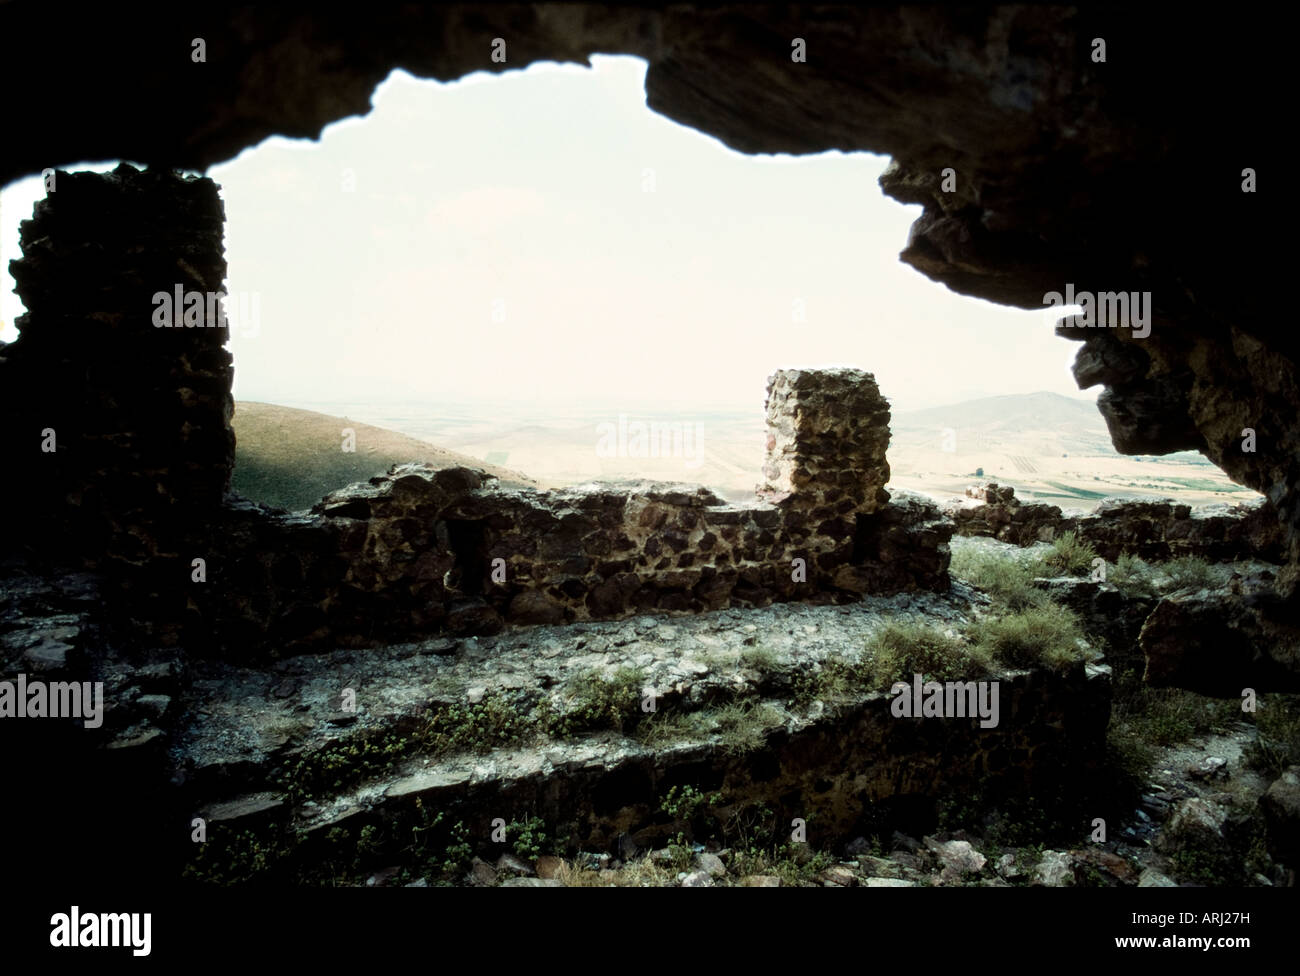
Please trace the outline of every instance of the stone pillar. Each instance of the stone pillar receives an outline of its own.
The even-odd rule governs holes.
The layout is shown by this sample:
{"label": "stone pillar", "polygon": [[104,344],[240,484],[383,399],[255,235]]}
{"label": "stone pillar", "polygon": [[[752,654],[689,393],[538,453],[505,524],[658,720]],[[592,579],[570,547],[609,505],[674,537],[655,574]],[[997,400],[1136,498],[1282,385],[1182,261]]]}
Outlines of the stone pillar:
{"label": "stone pillar", "polygon": [[[9,500],[24,499],[34,542],[109,570],[116,565],[137,579],[142,572],[169,588],[180,569],[163,565],[172,560],[187,567],[193,555],[184,541],[222,504],[234,462],[232,356],[223,348],[229,334],[219,314],[209,316],[209,296],[222,292],[226,269],[223,248],[224,211],[215,182],[156,170],[141,171],[125,164],[108,174],[57,172],[53,187],[21,226],[22,258],[9,263],[27,312],[18,318],[19,340],[0,348],[0,406],[5,407]],[[174,304],[178,287],[191,308],[169,308],[175,327],[165,327],[161,294]]]}
{"label": "stone pillar", "polygon": [[763,482],[757,492],[769,501],[810,511],[815,520],[869,513],[888,502],[889,494],[883,489],[890,475],[886,454],[890,437],[890,410],[872,375],[857,369],[780,369],[769,378],[766,411],[768,430]]}
{"label": "stone pillar", "polygon": [[805,558],[808,583],[821,587],[829,586],[837,570],[858,559],[860,526],[864,518],[887,504],[890,496],[884,487],[888,480],[889,407],[871,374],[851,368],[779,370],[769,378],[767,404],[768,435],[762,483],[756,489],[761,498],[781,508],[783,532],[792,554]]}

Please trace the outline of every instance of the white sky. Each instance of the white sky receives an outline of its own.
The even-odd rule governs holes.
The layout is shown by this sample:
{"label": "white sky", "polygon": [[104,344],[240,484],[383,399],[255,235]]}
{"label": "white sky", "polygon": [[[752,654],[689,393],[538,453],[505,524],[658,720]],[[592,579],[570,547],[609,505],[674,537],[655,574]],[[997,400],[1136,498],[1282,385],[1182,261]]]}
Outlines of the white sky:
{"label": "white sky", "polygon": [[[398,70],[376,89],[371,114],[330,125],[318,143],[273,138],[210,170],[225,200],[229,292],[259,295],[257,335],[233,335],[237,398],[274,401],[413,399],[627,405],[760,407],[767,375],[779,367],[846,365],[871,370],[897,409],[925,407],[981,396],[1047,390],[1080,398],[1068,369],[1078,345],[1054,336],[1047,316],[958,296],[897,261],[918,208],[886,199],[875,182],[888,159],[863,153],[750,157],[651,112],[644,106],[644,61],[628,57],[595,57],[593,67],[544,64],[500,75],[479,73],[449,84],[417,80]],[[17,338],[12,322],[21,311],[7,263],[18,256],[17,225],[44,191],[37,177],[10,185],[0,196],[0,340]],[[804,302],[805,322],[793,321],[796,300]],[[344,190],[348,169],[356,190]]]}

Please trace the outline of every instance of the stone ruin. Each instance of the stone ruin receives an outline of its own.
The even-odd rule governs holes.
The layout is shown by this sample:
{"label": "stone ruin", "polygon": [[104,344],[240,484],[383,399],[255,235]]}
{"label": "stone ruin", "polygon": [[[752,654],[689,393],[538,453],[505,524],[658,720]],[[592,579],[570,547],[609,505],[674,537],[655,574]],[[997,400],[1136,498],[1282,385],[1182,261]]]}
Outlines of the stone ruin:
{"label": "stone ruin", "polygon": [[[225,273],[221,203],[213,182],[122,166],[110,175],[58,173],[59,187],[22,226],[24,257],[12,266],[28,311],[18,322],[21,338],[0,353],[0,380],[10,399],[10,450],[34,458],[44,509],[28,527],[48,547],[104,571],[123,589],[143,627],[158,639],[240,656],[381,643],[446,632],[456,635],[496,633],[505,623],[552,624],[654,611],[697,612],[789,600],[841,601],[868,593],[946,589],[950,524],[933,503],[916,495],[889,501],[889,408],[870,374],[851,369],[778,371],[769,382],[765,478],[752,504],[728,504],[705,488],[676,484],[595,485],[552,491],[506,488],[480,471],[407,466],[332,493],[306,514],[281,513],[225,496],[233,463],[231,368],[225,323],[206,321],[164,329],[153,321],[155,294],[220,292]],[[43,430],[52,431],[56,451],[41,451]],[[195,582],[194,559],[203,560],[202,582]]]}
{"label": "stone ruin", "polygon": [[780,370],[771,378],[768,404],[769,446],[763,497],[750,504],[730,504],[702,487],[672,483],[598,484],[548,491],[506,487],[478,471],[401,465],[384,475],[331,493],[306,516],[277,515],[249,505],[236,505],[224,516],[221,574],[238,582],[199,590],[204,630],[231,647],[270,642],[286,650],[398,640],[446,630],[456,636],[497,633],[504,624],[553,624],[650,612],[699,612],[791,600],[835,603],[868,593],[947,589],[949,525],[933,502],[912,496],[890,503],[885,489],[889,410],[872,377],[858,370]]}
{"label": "stone ruin", "polygon": [[[131,796],[107,828],[140,843],[199,812],[229,840],[248,828],[307,839],[295,857],[309,857],[326,834],[370,822],[408,830],[425,802],[481,819],[504,793],[566,828],[572,845],[613,845],[621,834],[656,837],[655,798],[669,781],[725,783],[733,796],[759,802],[774,792],[842,832],[860,819],[862,797],[898,810],[969,782],[1047,782],[1058,769],[1087,767],[1107,717],[1107,669],[1008,678],[1006,707],[1021,720],[973,738],[963,724],[928,730],[892,722],[886,695],[869,694],[850,709],[786,715],[787,683],[753,685],[772,717],[764,750],[739,756],[708,741],[670,752],[613,741],[498,757],[500,774],[483,782],[474,762],[451,757],[436,772],[402,765],[381,788],[341,778],[331,799],[296,808],[283,799],[286,763],[314,769],[342,749],[366,750],[418,726],[427,710],[451,707],[474,690],[525,714],[619,648],[638,649],[640,666],[668,705],[689,713],[735,698],[746,686],[700,662],[698,646],[755,645],[738,611],[780,606],[847,610],[864,599],[888,600],[860,619],[775,615],[761,633],[790,669],[809,667],[896,606],[962,619],[947,576],[952,522],[929,499],[886,492],[890,410],[871,375],[855,369],[779,370],[769,380],[767,451],[753,502],[731,505],[700,486],[645,482],[543,491],[506,487],[478,470],[407,465],[329,494],[309,512],[276,511],[226,493],[233,459],[231,369],[224,322],[199,319],[171,329],[156,324],[154,295],[219,292],[224,275],[220,198],[212,181],[123,165],[109,175],[58,173],[59,187],[22,226],[23,258],[12,265],[26,307],[18,341],[0,349],[0,387],[10,421],[3,434],[33,479],[4,486],[28,500],[0,578],[8,606],[0,638],[7,670],[52,679],[103,680],[108,707],[95,733],[60,746],[85,751],[104,786],[131,782]],[[470,691],[430,694],[429,675],[451,657]],[[371,692],[359,715],[340,715],[334,690],[341,680]],[[54,798],[63,795],[37,750],[25,758],[25,772]],[[179,834],[156,852],[172,868],[192,854]],[[41,821],[52,831],[69,829],[60,805]],[[769,628],[803,621],[796,641]]]}
{"label": "stone ruin", "polygon": [[[1230,674],[1225,655],[1294,645],[1299,536],[1295,333],[1275,316],[1268,256],[1239,242],[1260,240],[1274,213],[1252,179],[1268,158],[1264,67],[1286,63],[1260,50],[1286,37],[1250,18],[1017,6],[978,8],[770,8],[751,6],[649,8],[453,4],[401,7],[367,18],[315,19],[308,10],[205,12],[211,49],[239,52],[201,66],[159,54],[189,29],[175,12],[125,20],[116,9],[83,11],[57,56],[37,43],[6,52],[17,77],[59,77],[75,91],[45,139],[17,138],[0,160],[0,183],[87,158],[135,158],[165,168],[103,177],[58,172],[58,191],[25,226],[15,274],[28,309],[18,342],[0,348],[0,445],[17,473],[4,481],[7,523],[0,644],[6,670],[105,679],[111,708],[95,734],[52,732],[44,750],[0,726],[24,809],[4,822],[20,877],[49,871],[50,852],[84,828],[85,796],[117,798],[96,808],[101,873],[141,873],[141,857],[199,809],[235,830],[301,830],[314,857],[334,830],[355,842],[366,827],[408,826],[420,798],[447,800],[472,820],[503,804],[560,818],[575,843],[605,843],[646,828],[661,788],[690,781],[819,810],[836,829],[863,829],[873,805],[971,789],[989,769],[1034,790],[1079,773],[1101,752],[1108,705],[1106,668],[1014,678],[1016,723],[994,734],[890,723],[878,697],[842,712],[789,714],[743,762],[704,742],[661,753],[596,738],[571,751],[491,756],[495,777],[468,761],[341,787],[309,811],[270,794],[276,768],[411,727],[401,703],[428,694],[423,677],[449,659],[472,686],[564,682],[567,668],[636,652],[681,701],[699,706],[751,678],[698,672],[699,661],[644,651],[639,637],[668,633],[639,611],[706,611],[677,619],[701,647],[770,614],[763,638],[789,640],[791,667],[834,628],[819,611],[912,613],[958,618],[969,606],[942,592],[952,521],[925,501],[883,497],[885,430],[878,422],[799,427],[799,408],[819,382],[842,383],[866,417],[885,408],[867,383],[808,371],[774,378],[768,465],[756,504],[730,507],[694,487],[648,485],[564,493],[510,493],[473,472],[404,469],[333,495],[309,514],[277,513],[231,497],[230,364],[221,323],[151,332],[150,295],[176,287],[211,295],[222,288],[221,203],[212,181],[175,179],[168,166],[202,171],[273,134],[312,137],[331,121],[368,110],[375,86],[395,67],[442,79],[616,52],[644,57],[649,108],[745,152],[874,151],[894,158],[879,183],[891,198],[922,207],[900,259],[955,291],[1030,310],[1062,287],[1151,291],[1155,318],[1148,337],[1062,327],[1081,346],[1074,370],[1081,387],[1104,385],[1099,404],[1118,450],[1135,454],[1194,449],[1269,499],[1284,558],[1274,589],[1239,594],[1253,618],[1225,614],[1224,595],[1161,600],[1158,662],[1192,646],[1200,673]],[[1099,543],[1148,537],[1155,551],[1194,552],[1199,538],[1229,551],[1256,530],[1202,530],[1174,509],[1093,521]],[[1062,530],[1069,519],[1000,499],[978,514],[952,513],[958,530],[1025,542]],[[0,37],[42,36],[45,10],[0,4]],[[334,694],[341,679],[386,692],[356,717],[339,716]],[[49,102],[30,98],[10,105],[15,133],[45,129]],[[1144,57],[1097,64],[1086,41],[1099,34]],[[510,64],[489,63],[475,37],[511,37]],[[1185,56],[1215,34],[1216,71]],[[810,60],[791,65],[787,37],[807,37]],[[1213,234],[1186,233],[1188,201]],[[86,774],[72,787],[51,761]],[[889,57],[863,58],[862,37]],[[665,533],[654,548],[642,517]],[[763,685],[773,703],[790,689]]]}
{"label": "stone ruin", "polygon": [[1090,545],[1104,560],[1113,561],[1126,552],[1144,559],[1164,560],[1184,556],[1198,556],[1217,561],[1254,557],[1278,564],[1285,560],[1286,540],[1270,504],[1264,499],[1237,505],[1222,504],[1196,507],[1164,500],[1145,501],[1106,499],[1092,513],[1064,512],[1059,506],[1038,502],[1023,502],[1016,498],[1014,488],[989,482],[967,488],[964,496],[942,505],[944,513],[954,520],[956,535],[989,537],[1022,546],[1051,541],[1070,531]]}

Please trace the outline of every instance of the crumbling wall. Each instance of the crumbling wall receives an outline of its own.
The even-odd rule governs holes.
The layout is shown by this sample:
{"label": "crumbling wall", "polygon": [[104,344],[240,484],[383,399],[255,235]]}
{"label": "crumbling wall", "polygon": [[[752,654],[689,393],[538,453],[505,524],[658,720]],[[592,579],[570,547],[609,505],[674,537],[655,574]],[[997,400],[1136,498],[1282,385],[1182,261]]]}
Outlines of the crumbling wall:
{"label": "crumbling wall", "polygon": [[1025,503],[1016,498],[1012,487],[990,482],[966,488],[965,498],[953,499],[943,506],[945,512],[954,519],[957,534],[965,536],[985,536],[1022,546],[1053,540],[1060,533],[1076,528],[1076,520],[1067,518],[1058,506],[1041,503]]}
{"label": "crumbling wall", "polygon": [[551,624],[656,611],[698,612],[792,600],[839,602],[867,593],[946,589],[952,525],[929,500],[910,495],[886,505],[888,410],[872,376],[856,369],[779,371],[769,380],[769,447],[764,496],[747,505],[730,504],[700,486],[647,482],[541,491],[504,487],[482,472],[411,464],[330,494],[307,516],[276,515],[250,505],[232,505],[210,538],[209,583],[194,590],[193,635],[229,647],[303,649],[337,644],[354,646],[444,631],[459,635],[496,633],[505,623]]}
{"label": "crumbling wall", "polygon": [[1266,499],[1252,504],[1194,507],[1169,501],[1106,500],[1092,514],[1070,515],[1053,505],[1020,502],[1011,486],[986,483],[966,489],[966,496],[943,505],[945,513],[954,520],[958,535],[991,537],[1022,546],[1051,541],[1066,531],[1074,531],[1104,558],[1113,561],[1125,552],[1147,559],[1167,559],[1182,556],[1200,556],[1217,562],[1250,557],[1281,563],[1286,559],[1285,533],[1273,507]]}
{"label": "crumbling wall", "polygon": [[755,502],[736,506],[697,486],[648,482],[543,492],[504,488],[478,470],[399,466],[385,476],[332,493],[308,516],[287,516],[227,496],[234,449],[231,356],[224,348],[222,205],[213,181],[123,165],[111,174],[56,174],[54,185],[22,229],[23,257],[11,265],[27,309],[18,341],[0,350],[0,375],[14,456],[29,458],[34,481],[14,480],[5,490],[40,493],[26,539],[104,572],[126,615],[155,642],[251,653],[364,645],[435,633],[487,634],[508,623],[557,623],[651,611],[695,612],[787,600],[840,601],[868,593],[947,588],[949,523],[932,503],[916,497],[889,504],[889,408],[872,375],[855,369],[779,370],[768,381],[768,450]]}

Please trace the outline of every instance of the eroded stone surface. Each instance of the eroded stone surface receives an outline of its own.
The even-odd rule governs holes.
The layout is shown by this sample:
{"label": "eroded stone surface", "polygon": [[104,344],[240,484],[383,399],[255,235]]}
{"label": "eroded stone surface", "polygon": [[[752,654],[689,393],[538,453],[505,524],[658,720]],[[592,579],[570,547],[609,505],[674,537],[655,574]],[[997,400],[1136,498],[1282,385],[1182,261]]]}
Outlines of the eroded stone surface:
{"label": "eroded stone surface", "polygon": [[1216,696],[1239,698],[1245,688],[1300,690],[1300,621],[1295,606],[1280,598],[1269,581],[1255,580],[1239,584],[1237,594],[1206,590],[1172,595],[1161,599],[1144,623],[1138,641],[1146,659],[1145,681],[1156,686],[1177,686]]}
{"label": "eroded stone surface", "polygon": [[[390,733],[404,736],[432,711],[466,701],[470,688],[524,716],[540,708],[563,712],[582,676],[634,668],[662,713],[699,715],[699,725],[661,741],[606,731],[570,740],[544,737],[513,746],[424,758],[417,752],[401,754],[393,767],[350,776],[293,810],[293,828],[318,839],[338,827],[405,823],[417,808],[454,810],[468,823],[487,825],[494,803],[508,820],[531,810],[558,828],[564,844],[592,850],[613,849],[627,836],[640,851],[668,839],[670,826],[656,818],[657,803],[671,784],[685,782],[725,793],[733,806],[776,796],[816,812],[819,829],[837,834],[852,830],[867,800],[885,809],[905,798],[936,797],[972,777],[984,782],[1050,779],[1068,765],[1079,776],[1106,727],[1108,671],[1089,667],[1065,679],[1019,674],[1002,676],[1002,707],[1015,721],[972,735],[969,720],[912,724],[892,716],[885,692],[855,692],[848,700],[800,700],[795,686],[829,659],[852,653],[885,621],[905,616],[960,626],[973,610],[964,596],[902,593],[841,607],[783,604],[755,610],[725,610],[688,617],[647,616],[626,621],[577,623],[563,627],[508,628],[498,635],[465,639],[455,655],[365,652],[303,656],[284,662],[299,691],[287,700],[274,696],[272,677],[209,662],[192,690],[205,712],[176,742],[188,795],[256,794],[288,770]],[[711,716],[735,702],[763,711],[761,749],[735,751]],[[340,729],[329,724],[344,686],[357,690],[357,721]],[[706,857],[700,865],[706,876],[718,866]]]}

